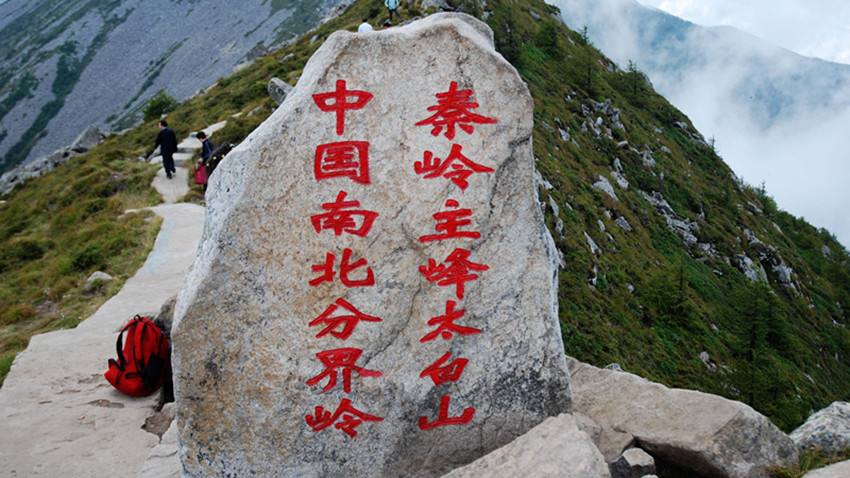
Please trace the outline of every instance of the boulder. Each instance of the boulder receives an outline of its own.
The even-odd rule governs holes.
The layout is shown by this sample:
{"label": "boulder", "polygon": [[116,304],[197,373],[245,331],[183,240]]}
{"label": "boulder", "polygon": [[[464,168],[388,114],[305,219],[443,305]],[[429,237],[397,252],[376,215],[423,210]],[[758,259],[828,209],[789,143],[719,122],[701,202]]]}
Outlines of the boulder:
{"label": "boulder", "polygon": [[81,154],[93,148],[103,141],[105,136],[97,126],[91,125],[77,137],[69,147],[69,149],[75,153]]}
{"label": "boulder", "polygon": [[822,468],[811,471],[804,475],[803,478],[845,478],[850,477],[850,460],[844,461]]}
{"label": "boulder", "polygon": [[597,182],[593,183],[593,187],[600,190],[606,194],[610,197],[615,201],[618,201],[618,198],[614,189],[609,180],[605,176],[599,175]]}
{"label": "boulder", "polygon": [[603,428],[631,434],[642,448],[658,459],[671,463],[698,476],[709,478],[718,477],[750,478],[769,477],[769,467],[786,465],[797,462],[797,452],[793,442],[766,418],[745,404],[701,392],[669,388],[629,373],[601,369],[570,359],[571,378],[574,410],[589,416]]}
{"label": "boulder", "polygon": [[[203,239],[176,306],[173,329],[176,402],[184,476],[439,476],[505,445],[548,418],[570,410],[569,378],[557,314],[557,253],[538,206],[531,139],[533,100],[515,69],[494,50],[490,28],[466,14],[439,14],[402,26],[364,35],[342,31],[332,34],[313,56],[286,102],[233,151],[212,178],[206,197],[208,209]],[[454,131],[439,113],[439,98],[451,98],[468,113]],[[454,174],[459,169],[433,170],[434,163],[452,155],[462,170],[471,171],[460,155],[479,166],[468,176]],[[337,155],[321,150],[341,141],[368,141],[338,145]],[[335,97],[349,106],[335,114]]]}
{"label": "boulder", "polygon": [[96,271],[88,277],[84,286],[84,290],[87,292],[90,292],[98,288],[102,285],[113,280],[112,276],[104,272],[100,271]]}
{"label": "boulder", "polygon": [[286,82],[278,78],[274,77],[269,82],[267,86],[268,93],[277,105],[281,105],[293,88]]}
{"label": "boulder", "polygon": [[654,474],[656,470],[654,458],[640,448],[631,448],[627,450],[610,465],[611,474],[613,478],[641,478],[647,475]]}
{"label": "boulder", "polygon": [[563,414],[548,419],[524,435],[470,464],[444,475],[444,478],[513,478],[521,476],[540,478],[596,478],[611,477],[608,467],[601,453],[596,448],[588,435],[578,427],[575,418],[568,414]]}
{"label": "boulder", "polygon": [[799,427],[790,434],[791,439],[802,449],[818,449],[829,455],[841,453],[850,450],[850,403],[836,401],[827,407],[813,414]]}

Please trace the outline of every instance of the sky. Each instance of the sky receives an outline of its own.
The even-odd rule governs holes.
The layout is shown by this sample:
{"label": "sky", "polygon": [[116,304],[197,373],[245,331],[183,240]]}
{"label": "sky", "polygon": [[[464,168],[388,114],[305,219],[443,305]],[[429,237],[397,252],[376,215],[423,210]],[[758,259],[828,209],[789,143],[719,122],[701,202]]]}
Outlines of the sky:
{"label": "sky", "polygon": [[806,56],[810,56],[841,63],[850,64],[850,1],[846,0],[639,0],[643,5],[655,7],[689,21],[706,26],[729,25],[762,38],[774,44]]}

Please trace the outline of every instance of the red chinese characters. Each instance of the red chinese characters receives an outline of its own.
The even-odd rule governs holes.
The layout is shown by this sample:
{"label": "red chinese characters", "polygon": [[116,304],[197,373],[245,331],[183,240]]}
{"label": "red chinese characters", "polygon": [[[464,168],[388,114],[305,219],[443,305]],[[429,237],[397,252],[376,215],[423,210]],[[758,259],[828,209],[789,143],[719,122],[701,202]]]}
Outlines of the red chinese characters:
{"label": "red chinese characters", "polygon": [[330,412],[322,406],[316,406],[313,414],[309,414],[305,416],[306,423],[310,426],[313,431],[318,432],[324,430],[332,425],[352,438],[358,435],[356,428],[364,422],[378,422],[383,421],[383,418],[365,413],[354,407],[349,399],[344,398],[334,412]]}
{"label": "red chinese characters", "polygon": [[419,267],[420,273],[430,282],[435,283],[439,286],[454,286],[456,290],[456,297],[463,300],[465,291],[465,283],[471,281],[475,280],[480,276],[474,273],[488,270],[489,266],[470,261],[471,251],[460,248],[456,248],[443,262],[439,264],[433,259],[429,259],[428,264]]}
{"label": "red chinese characters", "polygon": [[331,230],[337,236],[346,233],[361,237],[365,237],[371,229],[372,225],[379,214],[374,211],[359,209],[361,202],[354,200],[346,200],[347,192],[340,190],[334,202],[322,204],[322,208],[327,212],[311,216],[311,222],[316,232],[320,233],[325,230]]}
{"label": "red chinese characters", "polygon": [[436,326],[436,328],[428,333],[420,339],[420,342],[428,342],[440,337],[444,340],[451,340],[456,335],[472,335],[481,333],[481,329],[459,325],[455,321],[463,317],[465,312],[465,309],[455,310],[456,302],[449,299],[445,306],[445,313],[432,318],[426,323],[430,326]]}
{"label": "red chinese characters", "polygon": [[[443,133],[448,140],[454,140],[458,129],[472,135],[475,125],[496,124],[496,119],[480,115],[472,111],[480,106],[473,99],[473,91],[469,89],[459,89],[457,82],[451,81],[448,91],[436,94],[438,104],[427,108],[433,115],[415,124],[431,126],[431,134],[436,137]],[[464,301],[467,283],[478,280],[481,274],[490,269],[488,265],[472,260],[471,247],[457,246],[441,263],[432,258],[418,268],[425,280],[439,287],[451,287],[457,300]],[[474,161],[464,154],[462,144],[453,143],[449,153],[443,160],[431,151],[424,151],[422,161],[414,162],[413,171],[424,179],[444,178],[465,192],[470,185],[470,178],[475,174],[493,173],[494,169]],[[456,199],[447,199],[444,204],[444,209],[432,215],[436,222],[433,233],[420,236],[419,241],[424,244],[446,241],[466,241],[479,239],[482,234],[473,227],[473,209],[462,208]],[[420,343],[428,343],[438,340],[449,341],[481,334],[483,330],[462,322],[467,310],[459,308],[456,300],[446,300],[444,313],[430,318],[426,323],[430,328],[420,339]],[[452,352],[446,352],[420,372],[420,379],[430,379],[436,388],[459,380],[470,361],[465,357],[452,357]],[[425,416],[419,416],[418,427],[424,431],[445,426],[469,424],[474,418],[476,410],[473,406],[464,407],[457,416],[450,413],[451,395],[442,395],[436,417],[432,420]]]}
{"label": "red chinese characters", "polygon": [[336,80],[336,90],[330,92],[313,94],[313,98],[315,103],[321,111],[328,112],[334,112],[336,115],[336,134],[342,137],[345,127],[345,111],[362,109],[373,97],[371,93],[360,90],[348,90],[347,85],[345,80]]}
{"label": "red chinese characters", "polygon": [[474,130],[474,124],[497,124],[497,119],[476,114],[470,110],[479,108],[479,103],[472,101],[473,91],[469,89],[459,90],[457,82],[451,81],[448,91],[435,94],[438,104],[427,108],[433,114],[429,117],[416,123],[416,127],[425,125],[432,126],[431,134],[437,136],[444,132],[446,138],[450,140],[454,139],[457,127],[468,134],[472,134]]}
{"label": "red chinese characters", "polygon": [[[375,282],[372,269],[368,267],[366,259],[361,258],[351,263],[352,249],[345,248],[340,262],[339,271],[340,281],[347,287],[360,287],[373,286]],[[309,285],[316,286],[326,282],[332,282],[335,274],[334,265],[336,257],[333,253],[328,252],[324,263],[312,266],[313,272],[321,272],[321,275],[309,281]],[[355,269],[365,268],[360,279],[352,278],[350,275]]]}
{"label": "red chinese characters", "polygon": [[440,241],[455,238],[467,238],[476,239],[480,237],[480,233],[476,231],[463,230],[463,228],[472,224],[472,220],[468,218],[472,217],[472,209],[460,208],[458,201],[450,199],[445,202],[446,210],[435,213],[432,217],[437,221],[434,229],[439,233],[420,236],[419,241],[423,243],[434,241]]}
{"label": "red chinese characters", "polygon": [[428,418],[423,416],[419,417],[418,425],[421,430],[428,430],[442,426],[453,425],[459,425],[466,424],[472,421],[475,413],[475,407],[466,407],[461,414],[453,417],[449,415],[449,408],[451,397],[446,395],[441,397],[437,419],[429,422]]}
{"label": "red chinese characters", "polygon": [[420,373],[420,378],[431,378],[435,386],[448,382],[453,382],[459,379],[468,362],[468,359],[462,358],[455,359],[449,363],[447,363],[451,356],[451,352],[447,352]]}
{"label": "red chinese characters", "polygon": [[[354,331],[359,322],[382,322],[380,318],[362,313],[346,300],[340,298],[330,305],[317,317],[309,323],[310,328],[323,325],[325,327],[316,334],[316,338],[321,338],[329,334],[333,337],[342,340],[349,338]],[[343,310],[349,313],[336,315],[338,310]]]}
{"label": "red chinese characters", "polygon": [[[342,140],[321,144],[316,147],[313,168],[314,177],[317,182],[337,178],[348,179],[357,185],[365,186],[370,184],[369,141]],[[347,191],[340,190],[334,200],[321,205],[323,211],[308,217],[313,229],[318,235],[330,230],[335,238],[345,234],[364,238],[370,233],[379,213],[361,207],[360,201],[349,199]],[[361,378],[380,378],[384,374],[380,371],[367,369],[357,363],[364,354],[362,348],[342,347],[320,351],[314,355],[323,368],[318,374],[307,379],[306,384],[310,386],[320,385],[322,393],[332,391],[341,383],[342,393],[352,394],[352,377],[356,375]],[[354,258],[353,249],[345,247],[338,259],[337,253],[330,251],[325,254],[324,262],[312,265],[312,271],[318,274],[307,282],[313,288],[337,279],[347,288],[375,286],[375,274],[365,257]],[[321,339],[326,337],[344,341],[350,337],[361,322],[382,322],[381,318],[363,312],[343,298],[339,298],[309,323],[309,327],[321,327],[315,337]],[[333,426],[353,439],[358,435],[357,428],[365,422],[381,422],[383,418],[363,411],[355,407],[349,398],[342,398],[335,411],[331,412],[323,406],[316,406],[312,414],[305,415],[305,423],[316,433]],[[313,94],[313,100],[321,111],[335,113],[335,131],[338,137],[345,133],[346,111],[363,109],[374,96],[364,90],[349,90],[345,80],[339,79],[335,91]]]}
{"label": "red chinese characters", "polygon": [[323,389],[324,393],[330,390],[337,384],[338,373],[342,375],[343,387],[345,393],[351,393],[351,379],[352,373],[356,373],[361,376],[366,377],[379,377],[383,375],[380,371],[368,370],[356,365],[356,362],[364,352],[360,349],[354,348],[339,348],[341,349],[328,350],[317,353],[316,356],[325,367],[321,373],[309,379],[306,383],[311,386],[318,384],[327,377],[327,382]]}
{"label": "red chinese characters", "polygon": [[343,141],[319,145],[316,150],[314,161],[314,176],[317,181],[339,177],[346,177],[359,184],[370,184],[369,169],[369,143],[365,141]]}
{"label": "red chinese characters", "polygon": [[430,151],[425,151],[423,161],[414,163],[414,171],[426,179],[431,179],[441,177],[448,179],[462,190],[466,190],[469,185],[468,180],[470,176],[476,173],[493,173],[493,169],[474,162],[462,154],[462,146],[457,144],[453,144],[449,155],[444,159],[437,157]]}

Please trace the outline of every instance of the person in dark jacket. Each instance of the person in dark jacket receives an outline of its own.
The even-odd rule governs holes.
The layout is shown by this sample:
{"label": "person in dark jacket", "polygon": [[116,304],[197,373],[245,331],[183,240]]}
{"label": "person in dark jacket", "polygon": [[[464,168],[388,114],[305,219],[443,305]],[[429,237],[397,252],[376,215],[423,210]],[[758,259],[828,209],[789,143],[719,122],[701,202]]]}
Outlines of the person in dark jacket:
{"label": "person in dark jacket", "polygon": [[156,139],[156,147],[160,147],[160,153],[162,157],[163,165],[168,179],[171,179],[173,174],[176,172],[173,155],[177,150],[177,139],[175,133],[169,128],[167,123],[164,119],[159,122],[160,130]]}
{"label": "person in dark jacket", "polygon": [[[196,138],[201,141],[202,146],[201,153],[201,158],[198,167],[204,165],[207,180],[213,171],[215,166],[212,164],[213,146],[207,135],[203,131],[199,131],[196,135]],[[204,191],[206,191],[208,183],[204,181],[203,185]]]}

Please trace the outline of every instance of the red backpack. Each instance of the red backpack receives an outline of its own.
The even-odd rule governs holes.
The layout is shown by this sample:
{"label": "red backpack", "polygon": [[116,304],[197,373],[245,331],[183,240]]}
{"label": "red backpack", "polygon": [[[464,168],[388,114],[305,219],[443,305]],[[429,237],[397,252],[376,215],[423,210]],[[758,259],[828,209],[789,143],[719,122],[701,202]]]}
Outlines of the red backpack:
{"label": "red backpack", "polygon": [[[160,387],[165,379],[167,370],[170,366],[169,345],[168,340],[159,328],[147,317],[142,317],[137,315],[122,328],[116,343],[116,349],[118,360],[109,359],[107,371],[104,376],[116,389],[129,396],[140,397],[150,395]],[[122,339],[126,331],[126,338],[122,348]]]}

